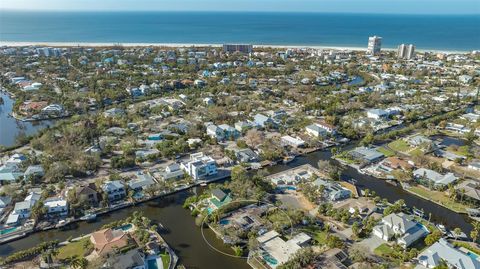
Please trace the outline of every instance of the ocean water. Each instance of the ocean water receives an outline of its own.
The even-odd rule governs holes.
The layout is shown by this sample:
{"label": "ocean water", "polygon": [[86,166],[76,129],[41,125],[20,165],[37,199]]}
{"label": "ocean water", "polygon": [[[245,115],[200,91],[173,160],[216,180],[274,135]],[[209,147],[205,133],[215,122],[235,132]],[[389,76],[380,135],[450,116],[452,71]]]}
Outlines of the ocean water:
{"label": "ocean water", "polygon": [[203,44],[242,43],[277,45],[303,45],[366,47],[368,36],[374,35],[383,36],[383,47],[393,48],[402,43],[413,43],[420,49],[454,50],[465,51],[480,49],[480,15],[395,15],[361,14],[307,13],[225,12],[46,12],[23,12],[2,10],[0,14],[0,41],[87,42],[130,43],[196,43]]}

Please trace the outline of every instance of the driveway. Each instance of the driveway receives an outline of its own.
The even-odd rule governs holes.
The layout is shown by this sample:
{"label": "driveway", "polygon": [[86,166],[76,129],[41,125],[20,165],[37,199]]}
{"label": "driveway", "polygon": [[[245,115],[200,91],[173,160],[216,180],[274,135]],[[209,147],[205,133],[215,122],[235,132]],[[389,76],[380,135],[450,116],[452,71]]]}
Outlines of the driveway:
{"label": "driveway", "polygon": [[372,254],[374,253],[374,249],[375,249],[382,244],[386,242],[379,238],[375,236],[370,236],[370,237],[363,240],[359,242],[354,244],[355,245],[359,245],[367,248],[371,253]]}

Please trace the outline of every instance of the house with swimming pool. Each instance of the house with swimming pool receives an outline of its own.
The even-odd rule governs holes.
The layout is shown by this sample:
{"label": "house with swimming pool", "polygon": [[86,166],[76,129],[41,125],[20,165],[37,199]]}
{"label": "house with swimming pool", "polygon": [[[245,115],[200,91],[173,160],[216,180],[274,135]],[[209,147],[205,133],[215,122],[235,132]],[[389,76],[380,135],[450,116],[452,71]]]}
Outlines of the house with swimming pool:
{"label": "house with swimming pool", "polygon": [[274,269],[288,261],[296,252],[305,247],[309,246],[312,238],[303,232],[296,235],[286,241],[281,237],[279,233],[274,230],[268,232],[256,238],[256,239],[259,244],[259,248],[251,253],[248,258],[247,263],[254,268],[258,268],[255,264],[266,264],[268,268]]}
{"label": "house with swimming pool", "polygon": [[420,223],[415,222],[412,216],[407,215],[403,213],[393,213],[382,218],[382,222],[378,225],[374,227],[373,232],[374,235],[385,241],[396,239],[397,243],[405,248],[409,247],[411,245],[419,240],[429,234],[428,229]]}
{"label": "house with swimming pool", "polygon": [[449,268],[468,269],[480,269],[480,257],[472,252],[464,248],[457,249],[452,245],[445,239],[441,238],[440,240],[429,247],[419,254],[417,258],[419,264],[419,269],[428,268],[435,268],[445,262]]}
{"label": "house with swimming pool", "polygon": [[209,203],[208,212],[210,213],[218,209],[231,202],[232,200],[230,193],[226,193],[222,190],[217,188],[218,189],[213,189],[211,193],[211,198],[209,199]]}
{"label": "house with swimming pool", "polygon": [[[310,164],[306,164],[291,169],[267,176],[265,179],[271,183],[276,187],[280,189],[284,188],[291,189],[287,186],[294,186],[301,182],[308,181],[314,178],[321,176],[319,170],[315,168]],[[290,188],[293,189],[295,188]]]}

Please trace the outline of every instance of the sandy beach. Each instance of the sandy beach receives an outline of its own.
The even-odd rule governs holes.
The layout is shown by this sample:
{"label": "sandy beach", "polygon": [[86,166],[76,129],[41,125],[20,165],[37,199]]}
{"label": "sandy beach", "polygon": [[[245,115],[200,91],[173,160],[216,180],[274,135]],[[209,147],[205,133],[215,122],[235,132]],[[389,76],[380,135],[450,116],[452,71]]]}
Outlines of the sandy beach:
{"label": "sandy beach", "polygon": [[[135,43],[113,42],[39,42],[35,41],[27,42],[5,41],[0,41],[0,46],[18,47],[27,46],[40,46],[63,47],[111,47],[115,46],[132,47],[186,47],[184,48],[193,47],[220,47],[223,45],[221,44],[181,43]],[[285,45],[263,44],[253,44],[254,47],[259,48],[298,48],[296,49],[305,48],[331,50],[339,50],[362,51],[366,51],[366,44],[365,47],[331,46],[303,45]],[[428,50],[416,49],[420,52],[428,52],[452,54],[457,54],[470,53],[470,51],[459,51],[437,50]],[[381,48],[385,51],[396,51],[396,48]]]}

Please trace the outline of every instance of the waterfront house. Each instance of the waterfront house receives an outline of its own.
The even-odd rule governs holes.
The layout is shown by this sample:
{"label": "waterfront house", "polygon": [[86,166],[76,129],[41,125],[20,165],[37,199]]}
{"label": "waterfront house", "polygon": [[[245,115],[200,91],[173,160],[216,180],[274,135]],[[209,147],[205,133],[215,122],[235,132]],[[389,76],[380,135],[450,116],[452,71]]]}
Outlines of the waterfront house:
{"label": "waterfront house", "polygon": [[248,148],[244,148],[246,149],[241,149],[235,150],[235,156],[240,163],[257,162],[259,159],[259,157],[255,152]]}
{"label": "waterfront house", "polygon": [[162,173],[160,173],[160,178],[166,181],[166,180],[170,180],[181,179],[185,177],[185,173],[181,168],[179,164],[175,163],[168,165]]}
{"label": "waterfront house", "polygon": [[334,135],[337,133],[337,128],[333,125],[321,120],[306,127],[306,133],[315,137],[326,136],[327,134]]}
{"label": "waterfront house", "polygon": [[318,187],[323,186],[324,188],[324,192],[323,194],[331,201],[337,201],[349,198],[352,196],[352,192],[349,190],[343,187],[339,184],[335,182],[328,181],[318,178],[313,182],[314,185]]}
{"label": "waterfront house", "polygon": [[98,194],[96,186],[94,183],[90,183],[90,184],[82,186],[79,186],[75,188],[76,194],[76,196],[78,200],[84,202],[82,203],[87,203],[91,206],[95,206],[98,205]]}
{"label": "waterfront house", "polygon": [[393,156],[391,157],[386,158],[382,165],[384,165],[390,168],[395,169],[401,169],[405,171],[408,171],[412,169],[413,167],[413,165],[409,162],[401,159]]}
{"label": "waterfront house", "polygon": [[296,137],[298,138],[291,137],[293,136],[286,135],[281,137],[281,141],[283,145],[290,146],[295,148],[299,148],[304,146],[305,145],[305,141],[304,141],[300,138]]}
{"label": "waterfront house", "polygon": [[326,136],[327,135],[327,131],[322,128],[318,125],[314,123],[314,124],[309,125],[305,127],[305,130],[308,135],[312,136],[317,138]]}
{"label": "waterfront house", "polygon": [[412,147],[421,147],[425,148],[429,147],[433,145],[433,141],[430,139],[422,135],[418,134],[414,135],[413,135],[407,138],[406,137],[406,142]]}
{"label": "waterfront house", "polygon": [[190,160],[181,164],[181,168],[195,180],[203,179],[210,176],[218,174],[216,162],[209,156],[204,155],[202,151],[198,153],[190,154]]}
{"label": "waterfront house", "polygon": [[353,158],[365,163],[373,163],[378,161],[384,158],[384,154],[380,152],[373,148],[362,147],[358,147],[349,152],[349,153]]}
{"label": "waterfront house", "polygon": [[423,184],[430,187],[439,188],[443,188],[447,186],[448,184],[453,183],[458,179],[453,173],[448,173],[444,175],[432,170],[424,168],[419,168],[413,172],[415,179],[422,184]]}
{"label": "waterfront house", "polygon": [[382,218],[382,222],[378,225],[374,227],[373,232],[374,235],[386,241],[390,241],[391,239],[396,238],[398,244],[406,248],[418,240],[426,236],[429,232],[423,225],[412,220],[413,218],[403,213],[393,213]]}
{"label": "waterfront house", "polygon": [[33,207],[40,199],[41,195],[40,193],[35,191],[31,191],[29,195],[23,200],[25,201],[15,203],[14,209],[13,210],[8,217],[6,223],[7,225],[11,225],[16,224],[21,220],[29,218],[31,214],[31,211]]}
{"label": "waterfront house", "polygon": [[221,189],[215,188],[217,189],[213,189],[211,193],[211,197],[209,200],[210,204],[210,208],[211,208],[214,210],[218,209],[232,201],[232,199],[229,193],[228,194],[221,190]]}
{"label": "waterfront house", "polygon": [[102,184],[102,190],[107,194],[109,202],[117,201],[126,197],[126,191],[123,182],[122,182],[118,180],[114,181],[107,181]]}
{"label": "waterfront house", "polygon": [[310,164],[306,164],[293,168],[274,174],[265,177],[265,180],[270,182],[276,186],[283,186],[288,185],[293,186],[300,182],[304,182],[309,180],[313,177],[316,177],[320,175],[319,171]]}
{"label": "waterfront house", "polygon": [[467,126],[460,124],[452,123],[448,122],[445,128],[445,129],[456,133],[463,134],[469,133],[471,130],[470,128],[466,127]]}
{"label": "waterfront house", "polygon": [[51,104],[41,109],[42,114],[53,115],[57,116],[63,114],[64,110],[64,108],[62,105],[58,104]]}
{"label": "waterfront house", "polygon": [[469,199],[474,201],[478,203],[480,202],[480,185],[477,181],[471,180],[465,180],[455,186],[455,189],[459,192],[461,196],[467,196],[462,199]]}
{"label": "waterfront house", "polygon": [[417,258],[419,264],[427,268],[436,268],[442,264],[442,262],[445,262],[449,268],[464,269],[480,269],[480,262],[476,255],[472,254],[468,250],[462,251],[449,244],[447,240],[443,238],[429,247],[419,254]]}
{"label": "waterfront house", "polygon": [[64,198],[60,197],[54,197],[50,198],[47,198],[44,202],[44,206],[47,210],[47,216],[50,217],[63,217],[68,215],[68,203]]}
{"label": "waterfront house", "polygon": [[127,246],[129,242],[129,235],[125,233],[122,229],[113,229],[109,228],[98,231],[94,232],[90,235],[90,240],[94,247],[96,254],[103,256],[108,254],[112,252],[117,249]]}
{"label": "waterfront house", "polygon": [[[147,265],[145,255],[142,251],[136,248],[123,253],[119,253],[108,258],[104,267],[108,268],[123,269],[151,269],[156,267]],[[163,268],[166,269],[168,268]]]}
{"label": "waterfront house", "polygon": [[153,178],[149,174],[142,172],[137,172],[134,179],[130,180],[127,184],[129,188],[136,192],[138,192],[142,191],[155,184],[157,184],[156,183]]}
{"label": "waterfront house", "polygon": [[274,269],[281,265],[285,263],[298,251],[304,247],[308,246],[310,241],[311,241],[311,237],[304,233],[303,232],[296,235],[287,241],[281,238],[280,234],[273,230],[272,230],[256,238],[260,249],[264,253],[259,258],[263,259],[268,268]]}

